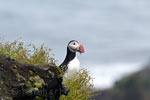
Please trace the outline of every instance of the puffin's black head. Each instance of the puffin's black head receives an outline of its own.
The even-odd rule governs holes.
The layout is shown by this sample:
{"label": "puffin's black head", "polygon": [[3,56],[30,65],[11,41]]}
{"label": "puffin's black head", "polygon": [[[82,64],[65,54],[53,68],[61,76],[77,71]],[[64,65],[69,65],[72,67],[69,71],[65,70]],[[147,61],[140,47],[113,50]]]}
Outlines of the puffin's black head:
{"label": "puffin's black head", "polygon": [[75,40],[71,40],[68,44],[68,46],[66,47],[68,47],[70,51],[75,52],[84,53],[84,49],[83,45],[79,42]]}

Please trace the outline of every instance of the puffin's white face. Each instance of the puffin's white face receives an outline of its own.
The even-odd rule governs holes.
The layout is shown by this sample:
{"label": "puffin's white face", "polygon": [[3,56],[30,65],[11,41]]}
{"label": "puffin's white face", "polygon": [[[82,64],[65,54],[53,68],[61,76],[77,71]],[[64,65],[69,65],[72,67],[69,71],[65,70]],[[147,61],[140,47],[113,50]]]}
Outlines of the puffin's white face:
{"label": "puffin's white face", "polygon": [[70,51],[75,52],[84,53],[84,48],[82,44],[77,41],[73,40],[69,42],[68,47]]}

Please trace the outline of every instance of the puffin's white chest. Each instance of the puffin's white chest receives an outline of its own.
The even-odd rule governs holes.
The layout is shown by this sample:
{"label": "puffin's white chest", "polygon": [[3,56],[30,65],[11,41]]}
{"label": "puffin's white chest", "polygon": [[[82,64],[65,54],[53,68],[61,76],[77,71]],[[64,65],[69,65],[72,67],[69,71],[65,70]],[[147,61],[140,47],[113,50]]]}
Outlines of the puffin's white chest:
{"label": "puffin's white chest", "polygon": [[76,56],[72,61],[69,62],[68,67],[68,72],[78,72],[80,69],[80,63],[78,59],[77,58]]}

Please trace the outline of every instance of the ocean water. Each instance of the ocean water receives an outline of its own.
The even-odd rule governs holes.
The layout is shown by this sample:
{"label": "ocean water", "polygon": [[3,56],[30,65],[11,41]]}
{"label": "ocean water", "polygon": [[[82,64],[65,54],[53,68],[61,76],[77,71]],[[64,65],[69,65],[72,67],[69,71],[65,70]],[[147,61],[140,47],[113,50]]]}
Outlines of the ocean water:
{"label": "ocean water", "polygon": [[115,81],[128,74],[136,71],[141,69],[142,64],[149,61],[150,49],[150,0],[71,0],[73,1],[67,0],[28,0],[0,0],[0,37],[4,38],[7,40],[12,41],[22,36],[22,41],[29,43],[31,42],[37,45],[44,43],[46,46],[50,47],[55,55],[55,57],[58,61],[57,64],[60,64],[63,60],[66,54],[66,46],[69,41],[73,39],[80,41],[84,45],[85,49],[85,53],[80,56],[78,54],[82,68],[86,68],[90,71],[91,75],[95,78],[94,83],[96,87],[106,88],[112,86]]}

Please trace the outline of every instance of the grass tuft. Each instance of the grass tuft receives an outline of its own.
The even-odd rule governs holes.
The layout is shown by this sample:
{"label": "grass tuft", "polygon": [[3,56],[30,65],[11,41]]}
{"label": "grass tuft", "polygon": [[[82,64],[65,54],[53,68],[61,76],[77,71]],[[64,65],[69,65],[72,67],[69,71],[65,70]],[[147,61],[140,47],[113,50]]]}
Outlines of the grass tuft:
{"label": "grass tuft", "polygon": [[73,74],[71,78],[67,79],[69,78],[64,78],[64,82],[65,86],[69,87],[70,89],[69,95],[67,96],[63,96],[62,95],[61,100],[87,100],[92,97],[92,92],[93,94],[94,90],[90,90],[93,88],[93,84],[92,82],[93,78],[90,77],[88,71],[86,69],[82,69],[78,72]]}
{"label": "grass tuft", "polygon": [[54,54],[50,54],[51,50],[51,49],[44,46],[44,44],[43,44],[38,47],[37,47],[33,44],[28,44],[24,45],[24,43],[18,40],[12,41],[14,42],[8,42],[10,41],[5,42],[2,40],[0,40],[0,54],[2,54],[8,56],[9,56],[14,59],[22,63],[26,63],[38,65],[43,65],[48,64],[55,63],[55,59],[53,58]]}

